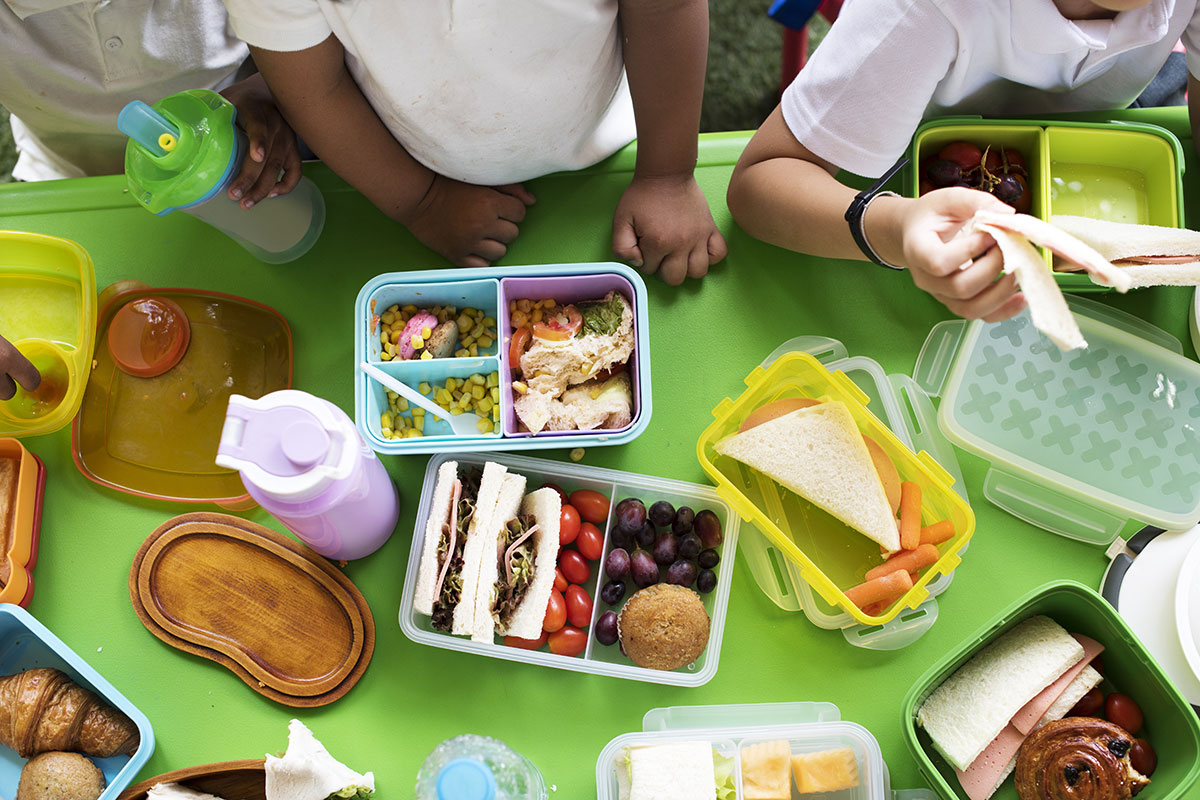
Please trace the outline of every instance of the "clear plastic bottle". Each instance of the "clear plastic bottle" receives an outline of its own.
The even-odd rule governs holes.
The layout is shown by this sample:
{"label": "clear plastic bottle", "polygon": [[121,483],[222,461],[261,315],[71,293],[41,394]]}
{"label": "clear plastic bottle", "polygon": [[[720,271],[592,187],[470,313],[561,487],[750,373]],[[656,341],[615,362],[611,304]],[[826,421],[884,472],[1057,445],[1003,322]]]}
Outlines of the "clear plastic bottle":
{"label": "clear plastic bottle", "polygon": [[442,742],[427,756],[418,773],[416,787],[417,800],[548,800],[548,791],[540,772],[529,760],[500,741],[492,738],[467,734]]}

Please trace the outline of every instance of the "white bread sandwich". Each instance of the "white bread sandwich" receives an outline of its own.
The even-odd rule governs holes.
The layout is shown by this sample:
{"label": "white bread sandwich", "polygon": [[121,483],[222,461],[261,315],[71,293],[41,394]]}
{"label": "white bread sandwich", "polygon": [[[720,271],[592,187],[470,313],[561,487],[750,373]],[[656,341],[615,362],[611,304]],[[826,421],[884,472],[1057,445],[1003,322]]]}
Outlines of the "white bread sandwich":
{"label": "white bread sandwich", "polygon": [[507,524],[517,516],[524,494],[527,479],[523,476],[505,473],[503,477],[495,508],[486,530],[482,532],[482,555],[476,577],[475,604],[471,634],[473,641],[492,643],[495,625],[491,616],[491,609],[496,597],[496,584],[500,561],[504,556],[502,549],[505,545],[500,535],[502,529],[507,530]]}
{"label": "white bread sandwich", "polygon": [[716,451],[761,472],[879,544],[889,553],[900,549],[899,532],[892,510],[870,452],[844,402],[830,401],[792,411],[734,435],[716,444]]}
{"label": "white bread sandwich", "polygon": [[265,797],[269,800],[325,800],[331,796],[349,800],[364,800],[374,794],[375,784],[371,771],[361,775],[333,758],[307,727],[294,718],[289,724],[289,740],[287,750],[281,758],[268,753],[265,758]]}
{"label": "white bread sandwich", "polygon": [[1158,285],[1188,286],[1200,284],[1200,232],[1179,228],[1111,222],[1070,215],[1054,215],[1050,223],[1090,246],[1129,276],[1134,288]]}
{"label": "white bread sandwich", "polygon": [[734,771],[733,760],[720,755],[706,740],[630,746],[617,756],[614,766],[617,777],[619,800],[735,800]]}

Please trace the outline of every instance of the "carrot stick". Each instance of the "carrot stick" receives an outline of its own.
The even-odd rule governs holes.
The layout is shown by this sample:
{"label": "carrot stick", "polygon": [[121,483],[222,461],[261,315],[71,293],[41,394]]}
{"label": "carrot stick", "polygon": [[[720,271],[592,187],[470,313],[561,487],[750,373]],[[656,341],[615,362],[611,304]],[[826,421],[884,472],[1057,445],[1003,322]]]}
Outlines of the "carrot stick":
{"label": "carrot stick", "polygon": [[901,484],[900,521],[900,542],[902,550],[915,550],[920,543],[921,497],[922,493],[919,485],[911,481],[906,481]]}
{"label": "carrot stick", "polygon": [[882,564],[873,568],[866,573],[865,578],[869,581],[885,576],[897,571],[917,571],[931,565],[937,561],[940,555],[936,547],[925,543],[912,551],[901,551],[890,558]]}
{"label": "carrot stick", "polygon": [[936,545],[948,540],[954,536],[955,532],[954,526],[952,522],[948,520],[943,520],[925,527],[920,530],[920,543]]}
{"label": "carrot stick", "polygon": [[891,598],[908,591],[913,585],[911,578],[907,571],[899,570],[880,578],[870,580],[846,590],[845,594],[850,601],[861,608],[884,599]]}
{"label": "carrot stick", "polygon": [[878,616],[888,609],[895,600],[883,600],[863,607],[862,610],[867,616]]}

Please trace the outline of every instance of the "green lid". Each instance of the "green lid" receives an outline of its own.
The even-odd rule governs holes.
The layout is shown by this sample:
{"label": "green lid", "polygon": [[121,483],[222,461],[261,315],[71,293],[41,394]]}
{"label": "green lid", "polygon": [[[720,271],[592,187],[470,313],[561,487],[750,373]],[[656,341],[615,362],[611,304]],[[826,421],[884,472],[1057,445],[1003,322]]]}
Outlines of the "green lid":
{"label": "green lid", "polygon": [[229,101],[211,90],[198,89],[184,91],[165,97],[150,108],[161,116],[162,130],[177,129],[177,141],[169,151],[153,144],[149,148],[138,141],[134,132],[119,121],[118,126],[131,137],[126,147],[125,172],[130,190],[139,203],[158,216],[203,202],[223,186],[234,165],[238,145],[234,123],[236,109]]}

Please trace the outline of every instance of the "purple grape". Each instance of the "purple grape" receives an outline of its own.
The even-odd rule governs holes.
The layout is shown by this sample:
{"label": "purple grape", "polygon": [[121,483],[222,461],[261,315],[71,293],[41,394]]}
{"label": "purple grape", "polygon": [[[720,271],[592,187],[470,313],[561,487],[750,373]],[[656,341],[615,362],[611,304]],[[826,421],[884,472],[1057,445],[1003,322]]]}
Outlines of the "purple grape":
{"label": "purple grape", "polygon": [[608,577],[615,580],[620,580],[624,578],[629,574],[630,564],[630,558],[628,552],[622,548],[616,548],[609,553],[604,563],[604,570]]}
{"label": "purple grape", "polygon": [[704,569],[714,569],[719,563],[720,557],[717,551],[713,549],[707,549],[700,552],[697,558],[698,566]]}
{"label": "purple grape", "polygon": [[610,541],[614,547],[628,551],[635,549],[637,542],[635,535],[618,527],[613,527],[610,536]]}
{"label": "purple grape", "polygon": [[665,566],[671,564],[678,558],[679,548],[679,540],[671,532],[664,532],[657,539],[653,547],[652,554],[656,563],[661,566]]}
{"label": "purple grape", "polygon": [[962,178],[962,170],[959,164],[945,159],[937,159],[929,163],[926,169],[926,178],[937,187],[944,187],[956,185]]}
{"label": "purple grape", "polygon": [[603,613],[598,620],[595,627],[595,638],[601,645],[610,646],[616,643],[619,637],[618,633],[617,616],[615,612],[610,610]]}
{"label": "purple grape", "polygon": [[667,583],[673,584],[685,587],[691,587],[693,583],[697,580],[698,569],[692,561],[680,560],[675,562],[667,569],[666,578]]}
{"label": "purple grape", "polygon": [[678,557],[682,559],[693,560],[697,558],[702,549],[701,541],[698,535],[694,531],[679,538]]}
{"label": "purple grape", "polygon": [[1009,174],[1002,174],[991,191],[999,200],[1013,206],[1020,198],[1024,190],[1017,178]]}
{"label": "purple grape", "polygon": [[673,505],[669,502],[660,500],[654,503],[650,508],[648,514],[651,521],[656,527],[666,527],[671,525],[676,515],[676,511]]}
{"label": "purple grape", "polygon": [[609,606],[614,606],[624,598],[626,589],[625,583],[618,580],[610,580],[602,587],[600,596],[602,601]]}
{"label": "purple grape", "polygon": [[647,520],[647,514],[645,506],[640,500],[633,498],[627,498],[622,500],[617,504],[616,511],[617,524],[619,528],[635,533],[641,529]]}
{"label": "purple grape", "polygon": [[704,548],[709,549],[719,547],[723,541],[723,535],[720,521],[713,511],[705,509],[696,514],[693,525],[695,531],[699,536]]}
{"label": "purple grape", "polygon": [[695,514],[693,510],[686,506],[682,506],[677,509],[675,519],[672,526],[673,531],[678,537],[692,530]]}
{"label": "purple grape", "polygon": [[715,573],[710,569],[702,569],[699,573],[696,579],[696,589],[702,593],[708,593],[714,590],[717,583],[717,579]]}
{"label": "purple grape", "polygon": [[636,535],[636,540],[638,545],[643,548],[650,548],[654,543],[656,539],[656,532],[654,527],[651,523],[646,522]]}
{"label": "purple grape", "polygon": [[631,567],[630,574],[635,584],[641,589],[656,584],[659,579],[659,567],[649,552],[639,549],[631,556]]}

